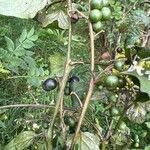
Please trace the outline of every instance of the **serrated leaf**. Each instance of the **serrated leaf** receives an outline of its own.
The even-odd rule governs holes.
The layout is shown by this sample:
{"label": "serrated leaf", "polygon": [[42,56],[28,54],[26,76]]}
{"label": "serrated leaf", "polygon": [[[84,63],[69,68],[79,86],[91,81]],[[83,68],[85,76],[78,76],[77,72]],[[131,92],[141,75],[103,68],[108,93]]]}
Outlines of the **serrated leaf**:
{"label": "serrated leaf", "polygon": [[18,135],[12,140],[7,144],[4,150],[23,150],[28,147],[33,143],[33,140],[36,135],[33,131],[26,131],[22,132]]}
{"label": "serrated leaf", "polygon": [[34,32],[35,32],[34,27],[28,32],[27,37],[27,38],[31,38],[29,37],[33,36]]}
{"label": "serrated leaf", "polygon": [[5,36],[5,39],[7,43],[7,47],[9,51],[13,51],[15,47],[14,43],[10,38]]}
{"label": "serrated leaf", "polygon": [[139,103],[136,103],[129,108],[126,113],[128,118],[130,118],[128,119],[132,121],[140,124],[144,122],[145,120],[145,118],[146,112],[144,103],[143,103],[137,102]]}
{"label": "serrated leaf", "polygon": [[36,16],[37,12],[38,12],[43,9],[46,5],[51,3],[51,0],[1,0],[0,3],[0,14],[8,16],[13,16],[21,18],[26,18],[26,19],[30,18],[34,18]]}
{"label": "serrated leaf", "polygon": [[125,43],[127,46],[128,47],[133,47],[136,42],[140,37],[140,33],[138,33],[133,31],[127,35]]}
{"label": "serrated leaf", "polygon": [[63,29],[68,29],[68,18],[66,14],[61,10],[59,11],[57,11],[52,13],[45,16],[45,18],[41,19],[42,26],[45,27],[54,22],[54,21],[58,21],[58,26]]}
{"label": "serrated leaf", "polygon": [[58,76],[62,76],[64,71],[65,59],[65,58],[62,54],[58,53],[54,53],[56,54],[50,56],[49,59],[51,72],[50,75],[52,76],[57,75]]}
{"label": "serrated leaf", "polygon": [[17,56],[24,56],[26,54],[26,50],[21,46],[19,46],[14,50],[14,54]]}
{"label": "serrated leaf", "polygon": [[134,23],[139,24],[144,24],[144,26],[146,26],[150,23],[150,19],[147,15],[145,11],[141,10],[135,10],[133,13],[133,18],[136,22]]}
{"label": "serrated leaf", "polygon": [[36,41],[38,38],[38,36],[36,35],[34,35],[30,37],[29,40],[32,41]]}
{"label": "serrated leaf", "polygon": [[29,49],[33,47],[35,44],[31,41],[27,39],[22,43],[22,45],[25,49]]}
{"label": "serrated leaf", "polygon": [[19,38],[19,42],[22,43],[27,37],[27,31],[28,30],[24,29],[21,34]]}
{"label": "serrated leaf", "polygon": [[25,62],[29,65],[29,68],[35,68],[36,64],[35,60],[31,57],[30,56],[26,56],[23,58]]}

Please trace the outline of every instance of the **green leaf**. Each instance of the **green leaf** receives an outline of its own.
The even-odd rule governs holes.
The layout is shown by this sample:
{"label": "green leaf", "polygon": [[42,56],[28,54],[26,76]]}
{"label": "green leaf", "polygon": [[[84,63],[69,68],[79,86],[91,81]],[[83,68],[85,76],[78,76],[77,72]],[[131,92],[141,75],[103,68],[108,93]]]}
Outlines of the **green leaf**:
{"label": "green leaf", "polygon": [[32,57],[28,56],[26,56],[22,59],[24,59],[24,61],[28,64],[30,68],[32,67],[33,69],[36,65],[36,62],[35,61]]}
{"label": "green leaf", "polygon": [[11,72],[8,70],[4,69],[4,67],[2,63],[0,61],[0,77],[2,73],[3,74],[9,74]]}
{"label": "green leaf", "polygon": [[[100,145],[100,141],[98,137],[95,135],[91,133],[87,132],[80,132],[77,138],[75,145],[75,147],[77,147],[77,149],[82,150],[100,150],[99,145]],[[71,139],[68,139],[67,143],[68,145],[69,147],[71,143]],[[74,149],[75,150],[76,148]]]}
{"label": "green leaf", "polygon": [[26,54],[26,50],[21,46],[19,46],[14,50],[14,54],[17,56],[24,56]]}
{"label": "green leaf", "polygon": [[136,97],[136,101],[143,102],[149,101],[150,99],[149,95],[147,93],[139,92]]}
{"label": "green leaf", "polygon": [[7,47],[9,51],[13,51],[15,47],[14,44],[14,43],[10,38],[5,36],[5,39],[7,43]]}
{"label": "green leaf", "polygon": [[80,149],[81,147],[81,150],[100,150],[99,146],[100,142],[98,137],[95,135],[91,133],[87,132],[81,132],[77,138],[77,140],[76,144],[77,144]]}
{"label": "green leaf", "polygon": [[50,75],[53,76],[57,75],[58,76],[62,76],[64,71],[65,59],[65,58],[62,54],[58,53],[54,53],[54,55],[51,55],[49,58],[51,73]]}
{"label": "green leaf", "polygon": [[59,22],[58,23],[58,26],[63,29],[68,29],[68,18],[66,14],[61,10],[59,11],[57,11],[52,13],[45,16],[45,18],[41,18],[41,20],[40,20],[43,26],[44,27],[45,27],[54,22],[55,21]]}
{"label": "green leaf", "polygon": [[35,44],[31,41],[27,39],[22,43],[22,45],[25,49],[29,49],[33,47]]}
{"label": "green leaf", "polygon": [[128,132],[126,133],[122,132],[118,132],[112,136],[112,143],[116,145],[121,145],[119,146],[126,144],[128,141],[128,136],[126,136],[130,134]]}
{"label": "green leaf", "polygon": [[0,128],[6,129],[7,127],[6,128],[5,123],[0,120]]}
{"label": "green leaf", "polygon": [[146,146],[145,146],[144,150],[150,150],[150,145]]}
{"label": "green leaf", "polygon": [[142,76],[138,75],[134,70],[133,72],[124,73],[135,77],[139,80],[140,86],[140,91],[148,94],[150,98],[150,80],[147,80],[149,79],[144,76]]}
{"label": "green leaf", "polygon": [[19,42],[21,43],[24,42],[24,41],[27,37],[27,31],[28,30],[24,29],[21,34],[19,38]]}
{"label": "green leaf", "polygon": [[130,118],[128,119],[132,121],[140,124],[143,123],[145,120],[146,111],[145,108],[145,104],[143,103],[137,102],[139,103],[136,103],[129,108],[126,113],[128,118]]}
{"label": "green leaf", "polygon": [[[69,86],[72,93],[73,91],[76,95],[72,94],[71,95],[71,99],[72,107],[76,107],[80,106],[78,98],[80,99],[81,101],[81,103],[84,99],[87,91],[87,87],[88,87],[86,83],[84,82],[78,81],[80,82],[75,82],[71,83],[70,81],[70,86]],[[78,97],[77,99],[76,94]]]}
{"label": "green leaf", "polygon": [[32,41],[36,41],[38,38],[38,36],[36,35],[34,35],[30,37],[29,40]]}
{"label": "green leaf", "polygon": [[143,59],[144,58],[150,57],[150,48],[148,47],[141,47],[135,46],[134,49],[137,50],[137,55],[141,58]]}
{"label": "green leaf", "polygon": [[27,36],[28,40],[32,35],[33,37],[34,31],[35,33],[34,27],[28,32]]}
{"label": "green leaf", "polygon": [[39,77],[31,77],[27,79],[27,83],[28,83],[32,86],[39,87],[41,84],[41,80],[39,80]]}
{"label": "green leaf", "polygon": [[146,126],[150,129],[150,122],[145,122]]}
{"label": "green leaf", "polygon": [[138,21],[135,23],[141,25],[142,24],[143,25],[144,23],[145,28],[150,22],[150,18],[148,17],[146,12],[142,10],[135,10],[132,15],[134,16],[132,17],[134,21]]}
{"label": "green leaf", "polygon": [[32,131],[26,131],[22,132],[9,142],[6,146],[4,150],[23,150],[30,146],[33,142],[34,137],[35,139],[36,134]]}
{"label": "green leaf", "polygon": [[38,12],[43,9],[46,5],[51,3],[51,1],[49,0],[1,0],[0,3],[0,14],[8,16],[14,16],[16,17],[28,19],[29,18],[34,18],[36,16],[37,12]]}

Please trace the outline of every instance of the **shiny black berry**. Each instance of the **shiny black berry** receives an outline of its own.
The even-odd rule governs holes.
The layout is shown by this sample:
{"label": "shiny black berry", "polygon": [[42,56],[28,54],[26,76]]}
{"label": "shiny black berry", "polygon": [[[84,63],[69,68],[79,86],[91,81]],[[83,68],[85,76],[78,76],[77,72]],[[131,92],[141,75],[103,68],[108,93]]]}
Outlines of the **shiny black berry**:
{"label": "shiny black berry", "polygon": [[79,77],[75,76],[71,76],[73,77],[69,78],[69,82],[79,82],[80,81]]}
{"label": "shiny black berry", "polygon": [[53,90],[57,87],[58,83],[54,78],[49,78],[47,79],[43,82],[42,86],[45,91],[49,91]]}

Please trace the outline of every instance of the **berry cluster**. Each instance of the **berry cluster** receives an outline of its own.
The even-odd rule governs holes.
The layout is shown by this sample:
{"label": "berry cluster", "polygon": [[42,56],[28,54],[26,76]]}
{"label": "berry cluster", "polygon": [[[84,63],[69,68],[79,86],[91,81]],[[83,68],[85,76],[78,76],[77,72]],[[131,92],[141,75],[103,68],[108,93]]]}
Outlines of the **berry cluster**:
{"label": "berry cluster", "polygon": [[111,17],[111,11],[109,7],[109,0],[92,0],[90,6],[91,4],[91,11],[89,15],[89,18],[93,26],[94,33],[95,31],[96,33],[101,31],[103,28],[103,22],[104,22],[110,19]]}

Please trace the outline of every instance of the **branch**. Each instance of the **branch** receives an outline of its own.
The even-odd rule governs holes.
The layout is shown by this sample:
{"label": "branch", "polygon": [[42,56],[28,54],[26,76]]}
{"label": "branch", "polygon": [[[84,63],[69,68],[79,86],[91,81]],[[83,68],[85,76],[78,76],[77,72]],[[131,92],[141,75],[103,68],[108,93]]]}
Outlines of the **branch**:
{"label": "branch", "polygon": [[[24,108],[29,107],[40,109],[40,108],[44,109],[55,108],[55,105],[51,105],[37,104],[14,104],[12,105],[8,105],[0,106],[0,109],[16,108],[19,108],[26,107]],[[65,107],[64,109],[70,111],[76,111],[76,109],[70,108]]]}
{"label": "branch", "polygon": [[4,109],[13,108],[25,107],[29,107],[40,108],[45,108],[43,109],[48,108],[55,108],[55,106],[54,105],[50,105],[49,107],[49,105],[39,104],[13,104],[15,105],[10,105],[0,106],[0,109]]}
{"label": "branch", "polygon": [[[91,56],[91,71],[92,75],[89,83],[89,87],[88,92],[86,96],[82,111],[81,112],[81,113],[78,123],[74,136],[72,140],[71,147],[70,149],[73,150],[75,142],[76,142],[76,139],[80,130],[81,125],[85,115],[87,109],[92,95],[94,87],[94,75],[93,77],[94,71],[94,38],[92,25],[90,21],[88,23],[89,26],[90,40]],[[89,7],[90,5],[90,0],[89,1]],[[89,11],[90,13],[90,8]]]}
{"label": "branch", "polygon": [[[68,43],[68,47],[67,56],[66,63],[64,71],[64,74],[60,85],[60,89],[57,97],[55,110],[54,113],[50,128],[48,129],[47,142],[47,149],[50,150],[52,149],[52,143],[53,133],[53,129],[55,121],[57,115],[59,110],[60,110],[60,118],[62,123],[63,121],[63,102],[64,90],[66,83],[67,82],[70,71],[75,67],[70,65],[71,61],[70,57],[71,53],[71,48],[72,32],[71,19],[72,18],[68,17],[69,18],[69,30]],[[68,15],[69,17],[70,16],[69,12],[70,13],[72,9],[72,1],[70,0],[68,0]]]}

